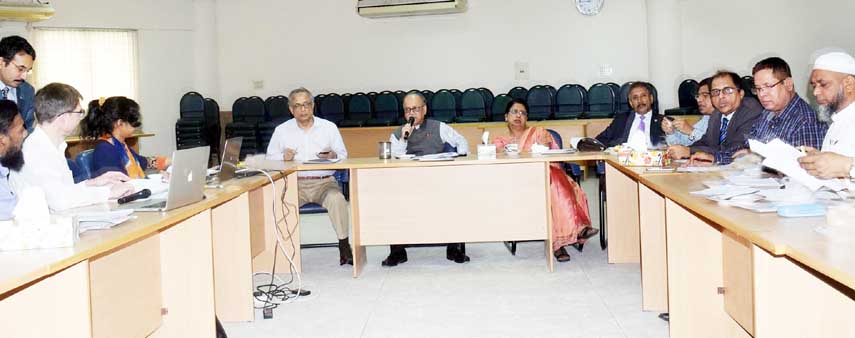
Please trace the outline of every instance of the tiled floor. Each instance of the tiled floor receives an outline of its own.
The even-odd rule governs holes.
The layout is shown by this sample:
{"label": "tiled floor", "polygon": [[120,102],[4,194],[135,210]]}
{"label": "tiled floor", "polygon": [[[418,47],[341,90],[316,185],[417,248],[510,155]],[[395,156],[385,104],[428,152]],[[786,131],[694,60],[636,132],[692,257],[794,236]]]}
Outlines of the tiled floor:
{"label": "tiled floor", "polygon": [[[640,271],[638,264],[610,265],[597,241],[592,241],[582,253],[570,248],[571,262],[558,264],[554,273],[547,272],[542,242],[520,243],[516,256],[511,256],[501,243],[467,244],[467,253],[473,260],[463,265],[445,260],[445,247],[408,248],[409,262],[393,268],[380,267],[380,262],[388,252],[388,247],[372,247],[368,249],[368,265],[359,279],[352,279],[350,266],[342,267],[337,264],[337,248],[303,249],[304,285],[312,294],[274,310],[274,319],[264,320],[259,310],[254,323],[225,323],[229,338],[265,337],[585,337],[668,338],[668,325],[653,313],[641,311]],[[303,217],[303,242],[335,240],[325,215]],[[582,186],[594,197],[596,179],[588,179]],[[597,219],[596,200],[591,199],[592,218]]]}

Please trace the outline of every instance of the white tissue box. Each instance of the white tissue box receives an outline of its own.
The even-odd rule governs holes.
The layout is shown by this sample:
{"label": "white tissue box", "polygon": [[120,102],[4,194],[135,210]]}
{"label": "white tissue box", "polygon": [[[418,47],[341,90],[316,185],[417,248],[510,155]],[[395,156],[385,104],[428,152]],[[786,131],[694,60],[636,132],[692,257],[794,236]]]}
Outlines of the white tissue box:
{"label": "white tissue box", "polygon": [[477,155],[478,159],[495,159],[497,151],[496,150],[496,146],[493,144],[479,144],[477,147]]}
{"label": "white tissue box", "polygon": [[69,247],[74,246],[79,237],[77,228],[72,217],[68,216],[51,216],[49,224],[25,224],[14,220],[8,221],[0,221],[0,251],[4,251]]}

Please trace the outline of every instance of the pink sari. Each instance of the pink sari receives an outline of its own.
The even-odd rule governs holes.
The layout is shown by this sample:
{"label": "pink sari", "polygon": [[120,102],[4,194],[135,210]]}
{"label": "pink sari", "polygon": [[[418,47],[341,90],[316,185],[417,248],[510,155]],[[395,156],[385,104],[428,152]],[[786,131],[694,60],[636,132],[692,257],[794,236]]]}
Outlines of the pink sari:
{"label": "pink sari", "polygon": [[[552,202],[551,210],[553,227],[553,239],[552,250],[554,251],[564,246],[580,242],[584,243],[584,240],[576,240],[580,233],[591,224],[588,206],[587,198],[584,192],[564,171],[559,163],[551,163],[550,168],[550,186]],[[551,149],[556,149],[560,148],[548,131],[541,127],[529,127],[517,141],[511,136],[500,136],[495,138],[493,142],[500,150],[507,144],[517,142],[521,151],[529,151],[534,143],[546,145]]]}

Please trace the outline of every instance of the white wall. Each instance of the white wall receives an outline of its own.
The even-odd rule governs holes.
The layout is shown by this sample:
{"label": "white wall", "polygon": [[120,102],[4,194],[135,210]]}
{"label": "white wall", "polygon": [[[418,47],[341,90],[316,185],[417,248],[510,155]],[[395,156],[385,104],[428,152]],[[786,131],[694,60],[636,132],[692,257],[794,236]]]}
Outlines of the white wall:
{"label": "white wall", "polygon": [[684,59],[685,73],[698,79],[710,75],[718,68],[730,69],[742,75],[749,75],[754,64],[765,57],[780,56],[790,64],[797,89],[802,96],[811,99],[806,96],[813,53],[820,48],[835,46],[846,49],[850,54],[855,51],[855,1],[841,0],[808,1],[800,0],[721,0],[715,1],[689,0],[684,2],[683,15],[684,39],[682,52]]}
{"label": "white wall", "polygon": [[[228,110],[232,101],[239,96],[281,94],[301,85],[317,92],[347,92],[375,90],[461,88],[486,86],[497,92],[504,92],[516,85],[581,83],[587,86],[603,80],[623,81],[648,77],[645,9],[643,0],[608,1],[602,14],[593,18],[580,16],[570,0],[469,0],[469,11],[460,15],[430,16],[384,19],[360,18],[355,11],[355,1],[329,0],[307,0],[275,1],[246,0],[242,1],[218,1],[219,70],[222,107]],[[516,61],[529,62],[530,81],[514,80],[514,65]],[[614,78],[599,77],[600,64],[611,64],[615,73]],[[253,80],[264,80],[265,87],[261,90],[252,89]]]}
{"label": "white wall", "polygon": [[185,56],[193,54],[193,2],[189,0],[151,0],[147,1],[125,0],[52,0],[56,13],[52,19],[34,24],[38,27],[53,27],[138,29],[139,59],[139,101],[143,115],[143,130],[155,133],[156,137],[146,138],[141,143],[141,153],[146,154],[169,154],[175,148],[174,131],[174,124],[178,116],[178,102],[183,93],[194,88],[193,59]]}

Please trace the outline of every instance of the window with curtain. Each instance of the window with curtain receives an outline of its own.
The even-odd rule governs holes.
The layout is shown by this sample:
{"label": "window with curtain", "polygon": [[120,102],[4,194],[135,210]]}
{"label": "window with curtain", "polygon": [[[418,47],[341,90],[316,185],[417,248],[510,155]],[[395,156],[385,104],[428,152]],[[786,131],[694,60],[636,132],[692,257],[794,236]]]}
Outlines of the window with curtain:
{"label": "window with curtain", "polygon": [[32,40],[37,56],[33,75],[29,79],[37,89],[52,82],[66,83],[76,88],[84,98],[84,108],[89,101],[101,97],[124,96],[137,100],[138,91],[137,31],[131,30],[80,29],[53,28],[34,28]]}

